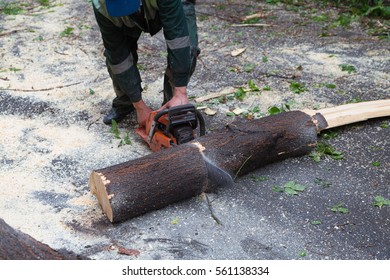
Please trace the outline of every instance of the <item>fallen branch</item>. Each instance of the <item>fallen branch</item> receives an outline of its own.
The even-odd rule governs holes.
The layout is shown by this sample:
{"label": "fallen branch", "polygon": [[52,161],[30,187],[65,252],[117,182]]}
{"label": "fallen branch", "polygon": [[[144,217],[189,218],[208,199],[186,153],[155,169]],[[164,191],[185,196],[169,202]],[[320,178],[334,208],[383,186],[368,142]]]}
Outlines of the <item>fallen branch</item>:
{"label": "fallen branch", "polygon": [[7,32],[1,33],[0,32],[0,37],[1,37],[13,34],[24,31],[28,30],[26,29],[21,29],[19,30],[15,30]]}
{"label": "fallen branch", "polygon": [[77,85],[83,83],[81,82],[76,82],[76,83],[65,85],[48,88],[38,89],[24,89],[6,88],[0,88],[2,90],[14,91],[29,92],[47,91],[69,87]]}
{"label": "fallen branch", "polygon": [[196,98],[195,101],[197,103],[204,102],[204,101],[220,97],[221,96],[227,95],[233,93],[235,89],[232,87],[228,87],[216,92],[200,97]]}

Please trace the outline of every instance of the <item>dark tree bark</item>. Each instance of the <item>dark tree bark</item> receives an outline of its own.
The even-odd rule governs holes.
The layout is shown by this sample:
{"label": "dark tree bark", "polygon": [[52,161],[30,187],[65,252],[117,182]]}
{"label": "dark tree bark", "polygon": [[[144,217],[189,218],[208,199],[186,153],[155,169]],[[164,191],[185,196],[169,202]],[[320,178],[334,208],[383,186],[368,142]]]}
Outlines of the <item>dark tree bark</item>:
{"label": "dark tree bark", "polygon": [[49,247],[49,246],[38,241],[26,234],[14,229],[10,226],[2,219],[0,217],[0,260],[65,260],[86,259],[82,257],[66,251],[62,252],[57,251]]}
{"label": "dark tree bark", "polygon": [[316,143],[317,137],[317,127],[311,116],[299,111],[295,111],[263,118],[258,120],[235,122],[209,135],[203,136],[189,143],[183,144],[173,148],[154,153],[144,157],[94,171],[90,177],[90,184],[91,190],[98,198],[100,204],[111,222],[117,222],[140,215],[149,211],[158,209],[179,201],[193,197],[203,192],[211,192],[218,178],[211,178],[206,162],[211,163],[233,178],[247,173],[269,163],[306,154],[312,150]]}

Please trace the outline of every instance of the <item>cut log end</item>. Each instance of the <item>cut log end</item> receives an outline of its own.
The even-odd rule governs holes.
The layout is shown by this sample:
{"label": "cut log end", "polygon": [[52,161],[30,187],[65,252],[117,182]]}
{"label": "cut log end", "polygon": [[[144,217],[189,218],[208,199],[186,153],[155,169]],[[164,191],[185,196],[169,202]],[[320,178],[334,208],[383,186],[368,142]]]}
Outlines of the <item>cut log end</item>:
{"label": "cut log end", "polygon": [[91,192],[97,197],[99,204],[100,204],[103,211],[111,222],[113,222],[113,213],[110,201],[112,194],[109,196],[107,192],[106,186],[109,182],[104,176],[103,174],[95,171],[91,173],[89,183]]}

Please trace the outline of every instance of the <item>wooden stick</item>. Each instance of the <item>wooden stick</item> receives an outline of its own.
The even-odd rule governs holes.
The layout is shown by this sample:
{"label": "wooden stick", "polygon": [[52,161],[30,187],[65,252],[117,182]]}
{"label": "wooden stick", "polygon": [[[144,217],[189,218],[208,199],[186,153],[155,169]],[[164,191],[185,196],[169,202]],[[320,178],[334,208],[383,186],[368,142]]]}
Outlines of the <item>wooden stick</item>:
{"label": "wooden stick", "polygon": [[233,24],[230,26],[237,27],[265,27],[274,26],[270,24],[252,23],[254,24]]}
{"label": "wooden stick", "polygon": [[254,14],[248,15],[242,18],[243,22],[244,21],[256,18],[262,18],[266,17],[270,15],[269,13],[265,13],[262,11],[259,12]]}
{"label": "wooden stick", "polygon": [[208,100],[220,97],[221,96],[227,95],[234,92],[235,88],[231,87],[227,87],[217,92],[212,93],[205,96],[199,97],[195,99],[195,102],[198,103]]}
{"label": "wooden stick", "polygon": [[318,113],[322,115],[327,122],[327,126],[321,129],[328,129],[368,120],[369,119],[390,116],[390,98],[385,100],[371,101],[367,102],[353,103],[334,107],[330,108],[326,108],[318,110],[302,110],[312,116]]}
{"label": "wooden stick", "polygon": [[62,85],[54,87],[47,88],[35,89],[26,89],[8,88],[0,88],[1,90],[12,91],[30,92],[48,91],[52,91],[51,90],[64,88],[73,86],[83,83],[81,82],[75,82],[75,83],[64,85]]}

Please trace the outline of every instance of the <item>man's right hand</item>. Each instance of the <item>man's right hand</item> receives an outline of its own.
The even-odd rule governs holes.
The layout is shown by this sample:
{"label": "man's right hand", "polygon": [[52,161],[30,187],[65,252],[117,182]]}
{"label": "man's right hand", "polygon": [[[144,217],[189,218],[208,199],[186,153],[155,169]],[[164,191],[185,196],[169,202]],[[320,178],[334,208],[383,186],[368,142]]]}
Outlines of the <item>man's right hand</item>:
{"label": "man's right hand", "polygon": [[139,127],[145,127],[146,123],[148,119],[149,115],[152,111],[144,102],[142,99],[140,101],[133,103],[137,113],[137,121],[139,125]]}

